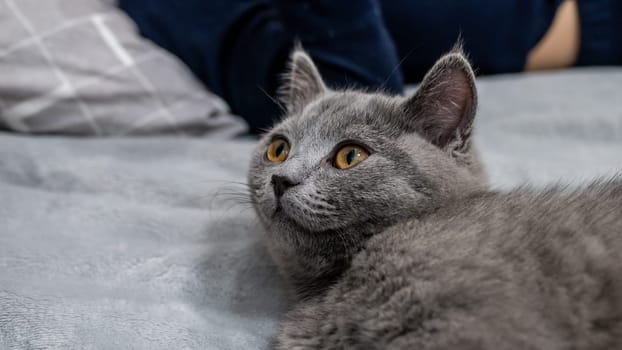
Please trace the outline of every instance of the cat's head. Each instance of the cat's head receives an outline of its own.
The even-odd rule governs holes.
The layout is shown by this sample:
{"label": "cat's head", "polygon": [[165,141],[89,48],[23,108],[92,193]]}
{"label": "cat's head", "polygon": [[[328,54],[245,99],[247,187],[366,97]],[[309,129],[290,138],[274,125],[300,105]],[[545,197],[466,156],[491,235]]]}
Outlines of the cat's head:
{"label": "cat's head", "polygon": [[370,237],[388,226],[409,218],[418,218],[459,197],[481,190],[484,186],[483,173],[471,142],[471,134],[477,99],[472,69],[460,50],[455,50],[441,58],[429,72],[413,96],[405,97],[347,90],[335,91],[326,87],[310,57],[300,49],[292,54],[290,70],[282,90],[287,116],[262,138],[252,159],[249,176],[252,200],[258,215],[266,229],[268,246],[274,258],[285,274],[292,279],[301,296],[310,295],[327,285],[348,266],[352,254],[360,249]]}

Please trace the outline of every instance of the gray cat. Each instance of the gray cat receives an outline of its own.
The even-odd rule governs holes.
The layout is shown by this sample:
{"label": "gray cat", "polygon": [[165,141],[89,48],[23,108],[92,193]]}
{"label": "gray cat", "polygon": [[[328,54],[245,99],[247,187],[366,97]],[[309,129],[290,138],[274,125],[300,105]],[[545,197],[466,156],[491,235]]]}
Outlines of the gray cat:
{"label": "gray cat", "polygon": [[436,63],[413,96],[405,98],[351,91],[328,90],[310,58],[300,50],[293,52],[291,67],[283,91],[288,116],[264,136],[252,160],[249,176],[252,202],[265,228],[267,245],[276,263],[291,282],[299,301],[283,322],[275,344],[277,349],[622,349],[622,179],[596,182],[578,191],[557,186],[542,190],[519,188],[506,194],[488,191],[481,166],[470,139],[477,102],[472,68],[459,50],[452,51]]}

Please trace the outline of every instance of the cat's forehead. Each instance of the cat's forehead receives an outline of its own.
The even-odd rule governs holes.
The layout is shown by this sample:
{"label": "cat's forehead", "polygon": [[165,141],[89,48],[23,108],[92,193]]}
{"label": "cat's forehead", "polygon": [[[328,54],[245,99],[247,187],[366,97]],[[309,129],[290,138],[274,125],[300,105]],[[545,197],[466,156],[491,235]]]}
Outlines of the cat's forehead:
{"label": "cat's forehead", "polygon": [[299,140],[307,138],[337,140],[345,138],[352,138],[358,135],[385,132],[391,118],[396,111],[396,99],[383,95],[349,91],[331,92],[311,103],[298,115],[291,118],[284,123],[284,127],[287,132]]}

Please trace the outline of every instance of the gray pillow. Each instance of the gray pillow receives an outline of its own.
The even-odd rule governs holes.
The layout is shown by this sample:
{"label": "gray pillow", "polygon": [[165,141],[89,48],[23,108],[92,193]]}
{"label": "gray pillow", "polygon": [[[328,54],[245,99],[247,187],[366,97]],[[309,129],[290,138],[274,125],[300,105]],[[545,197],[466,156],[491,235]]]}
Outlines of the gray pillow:
{"label": "gray pillow", "polygon": [[205,90],[184,65],[170,54],[139,36],[133,23],[108,0],[0,0],[0,128],[27,133],[57,133],[83,135],[113,135],[171,133],[211,134],[226,137],[243,132],[247,128],[241,119],[230,114],[227,106],[221,99]]}

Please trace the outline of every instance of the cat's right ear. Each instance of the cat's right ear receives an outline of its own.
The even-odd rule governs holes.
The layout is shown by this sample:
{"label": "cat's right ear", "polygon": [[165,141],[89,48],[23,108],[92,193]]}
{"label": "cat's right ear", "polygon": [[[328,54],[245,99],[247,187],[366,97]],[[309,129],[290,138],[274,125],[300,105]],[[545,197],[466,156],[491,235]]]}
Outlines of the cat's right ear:
{"label": "cat's right ear", "polygon": [[301,47],[297,46],[292,53],[290,57],[289,69],[285,75],[283,84],[279,90],[280,99],[285,105],[288,114],[296,114],[301,112],[305,106],[327,90],[318,70],[310,57]]}

